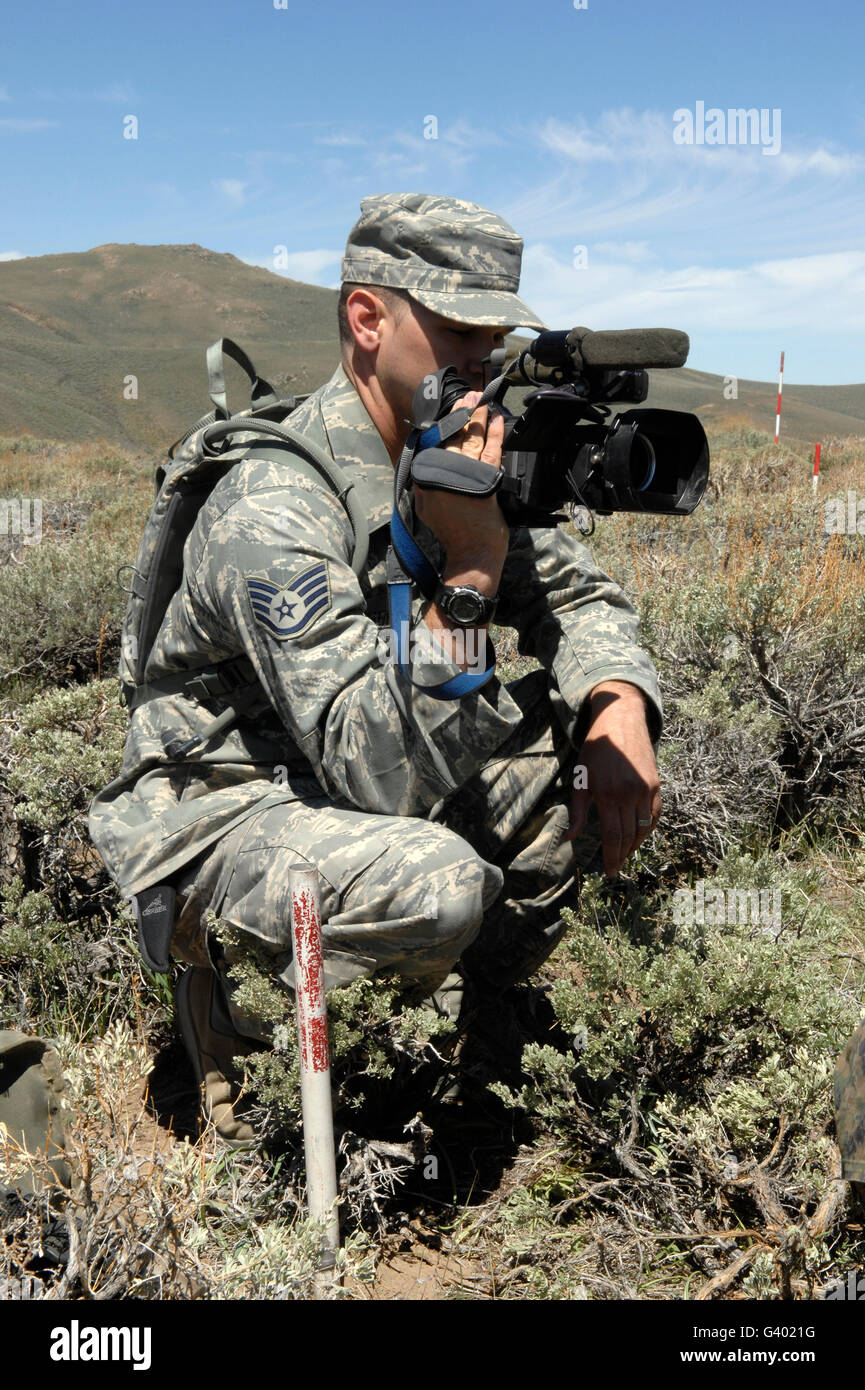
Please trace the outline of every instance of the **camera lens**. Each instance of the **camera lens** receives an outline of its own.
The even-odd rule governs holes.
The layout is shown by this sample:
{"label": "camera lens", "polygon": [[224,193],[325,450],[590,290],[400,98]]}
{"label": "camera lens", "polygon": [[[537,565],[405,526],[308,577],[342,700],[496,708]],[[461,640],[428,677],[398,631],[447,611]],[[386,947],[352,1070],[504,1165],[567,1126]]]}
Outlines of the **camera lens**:
{"label": "camera lens", "polygon": [[656,456],[652,445],[646,435],[636,432],[633,437],[631,460],[632,482],[634,490],[640,492],[646,490],[652,482],[656,472]]}

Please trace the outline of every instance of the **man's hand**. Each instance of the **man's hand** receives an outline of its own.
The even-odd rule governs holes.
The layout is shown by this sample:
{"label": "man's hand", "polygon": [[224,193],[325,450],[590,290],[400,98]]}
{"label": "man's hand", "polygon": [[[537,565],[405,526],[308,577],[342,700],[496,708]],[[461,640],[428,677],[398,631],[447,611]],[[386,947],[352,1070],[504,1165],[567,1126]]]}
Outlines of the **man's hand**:
{"label": "man's hand", "polygon": [[[448,553],[443,580],[449,584],[471,584],[491,597],[496,593],[509,543],[509,528],[495,494],[485,498],[465,497],[433,489],[425,490],[416,484],[414,491],[416,515],[431,529]],[[489,416],[488,407],[475,410],[466,426],[445,448],[462,453],[500,469],[505,422],[501,415]],[[470,392],[455,403],[454,410],[464,405],[472,409],[480,398],[480,392]]]}
{"label": "man's hand", "polygon": [[[509,528],[495,494],[485,498],[464,497],[414,485],[415,514],[433,532],[447,551],[442,581],[449,586],[471,585],[488,598],[497,594],[509,543]],[[488,407],[474,410],[468,423],[446,447],[484,462],[500,469],[505,420],[499,414],[490,418]],[[476,637],[487,625],[465,630],[455,626],[433,602],[423,620],[447,654],[465,671],[474,665],[465,654],[467,650],[485,651],[485,643]],[[481,393],[470,392],[456,402],[454,408],[476,406]],[[454,646],[454,633],[458,638],[458,646]]]}
{"label": "man's hand", "polygon": [[575,839],[584,831],[591,800],[596,803],[602,836],[605,873],[611,878],[616,876],[625,861],[651,832],[661,815],[660,785],[655,757],[647,725],[644,699],[638,688],[626,682],[610,681],[595,687],[591,696],[592,721],[577,760],[587,768],[587,788],[574,788],[572,799],[571,826],[565,838]]}

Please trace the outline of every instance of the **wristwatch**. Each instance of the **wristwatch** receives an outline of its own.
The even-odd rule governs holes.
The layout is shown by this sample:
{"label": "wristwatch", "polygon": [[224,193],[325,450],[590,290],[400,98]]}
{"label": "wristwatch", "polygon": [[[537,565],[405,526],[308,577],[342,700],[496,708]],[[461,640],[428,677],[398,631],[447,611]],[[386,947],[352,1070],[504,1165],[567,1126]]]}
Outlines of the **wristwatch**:
{"label": "wristwatch", "polygon": [[485,595],[472,585],[448,586],[440,583],[434,596],[434,601],[450,622],[460,627],[469,628],[485,624],[491,620],[495,612],[499,596],[490,597]]}

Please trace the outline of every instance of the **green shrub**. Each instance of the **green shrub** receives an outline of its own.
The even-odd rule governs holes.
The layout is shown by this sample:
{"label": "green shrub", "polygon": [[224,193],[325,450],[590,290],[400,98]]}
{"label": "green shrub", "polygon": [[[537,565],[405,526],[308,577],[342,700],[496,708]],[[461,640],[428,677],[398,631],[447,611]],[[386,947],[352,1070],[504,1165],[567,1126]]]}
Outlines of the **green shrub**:
{"label": "green shrub", "polygon": [[65,687],[117,668],[120,634],[126,598],[117,581],[117,569],[132,558],[126,541],[97,541],[84,534],[61,544],[48,538],[26,550],[23,561],[0,568],[0,609],[3,613],[3,635],[0,644],[0,693],[20,701],[42,685]]}
{"label": "green shrub", "polygon": [[112,1017],[139,1019],[142,1008],[150,1008],[153,1027],[165,1024],[165,985],[144,973],[135,946],[132,920],[87,836],[87,809],[94,793],[118,774],[128,716],[118,703],[118,683],[113,680],[42,692],[5,720],[10,733],[2,752],[4,835],[20,829],[27,849],[19,871],[3,891],[0,908],[0,1014],[25,1029],[50,1033],[75,1028],[83,1038],[101,1030]]}
{"label": "green shrub", "polygon": [[[398,978],[377,975],[374,979],[363,978],[328,993],[328,1023],[335,1106],[346,1114],[359,1112],[370,1099],[370,1086],[419,1067],[429,1060],[427,1043],[453,1034],[454,1024],[417,1003],[417,991]],[[225,948],[233,1002],[237,1009],[260,1025],[273,1038],[273,1051],[237,1059],[247,1070],[258,1100],[268,1113],[260,1117],[262,1127],[275,1136],[299,1132],[301,1116],[297,1027],[292,994],[273,979],[274,959],[253,936],[207,912],[204,920]]]}
{"label": "green shrub", "polygon": [[119,683],[113,679],[62,689],[51,689],[39,695],[18,710],[9,742],[5,781],[16,802],[15,815],[22,824],[45,831],[59,832],[77,820],[75,829],[81,837],[81,816],[85,814],[93,795],[119,773],[129,715],[119,703]]}
{"label": "green shrub", "polygon": [[[831,1076],[837,1054],[858,1021],[865,976],[860,964],[857,990],[846,978],[851,924],[843,912],[820,901],[820,887],[813,877],[771,861],[735,854],[701,888],[705,905],[688,921],[680,899],[658,894],[623,910],[597,879],[586,884],[579,913],[565,912],[572,927],[559,953],[551,997],[557,1019],[575,1044],[570,1056],[551,1047],[527,1047],[522,1061],[529,1080],[519,1093],[498,1086],[498,1095],[549,1122],[565,1142],[584,1146],[587,1132],[580,1096],[589,1101],[612,1133],[638,1114],[639,1143],[653,1154],[656,1169],[670,1173],[685,1161],[715,1168],[715,1180],[733,1155],[740,1168],[761,1163],[777,1140],[783,1115],[791,1122],[789,1165],[801,1194],[824,1187],[832,1113]],[[764,891],[759,914],[753,892]],[[712,925],[713,912],[727,921]]]}

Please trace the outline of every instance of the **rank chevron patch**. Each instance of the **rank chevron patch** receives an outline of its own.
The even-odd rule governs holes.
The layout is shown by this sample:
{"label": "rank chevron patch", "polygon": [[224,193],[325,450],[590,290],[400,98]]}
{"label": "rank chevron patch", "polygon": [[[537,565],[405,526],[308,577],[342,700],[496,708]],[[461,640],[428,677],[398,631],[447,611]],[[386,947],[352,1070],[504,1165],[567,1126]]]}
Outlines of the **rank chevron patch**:
{"label": "rank chevron patch", "polygon": [[274,637],[281,641],[297,638],[308,629],[317,616],[332,606],[327,561],[319,561],[308,568],[288,586],[278,586],[265,577],[254,575],[245,577],[255,621]]}

